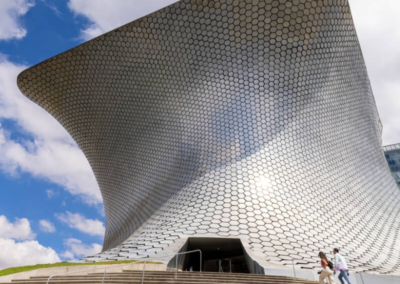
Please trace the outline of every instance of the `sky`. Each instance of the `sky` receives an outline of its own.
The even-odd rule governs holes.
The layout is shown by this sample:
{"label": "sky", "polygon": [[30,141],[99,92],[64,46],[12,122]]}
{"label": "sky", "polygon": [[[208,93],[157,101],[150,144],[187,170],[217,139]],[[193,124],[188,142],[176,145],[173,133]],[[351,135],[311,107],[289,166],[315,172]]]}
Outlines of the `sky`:
{"label": "sky", "polygon": [[[52,116],[20,94],[16,82],[17,75],[23,70],[57,54],[74,47],[88,40],[174,2],[169,0],[0,0],[0,269],[8,267],[75,260],[101,251],[105,228],[105,217],[100,191],[90,166],[82,152],[64,128]],[[400,0],[349,0],[383,126],[383,145],[400,143],[400,28],[400,16]]]}

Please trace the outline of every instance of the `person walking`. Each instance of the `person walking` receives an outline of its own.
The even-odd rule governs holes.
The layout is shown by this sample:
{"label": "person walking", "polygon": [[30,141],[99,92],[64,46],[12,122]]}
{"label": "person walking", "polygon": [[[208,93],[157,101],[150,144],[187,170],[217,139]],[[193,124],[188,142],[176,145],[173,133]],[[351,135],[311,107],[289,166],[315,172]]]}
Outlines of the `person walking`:
{"label": "person walking", "polygon": [[339,255],[339,250],[338,248],[334,248],[333,250],[335,266],[334,264],[334,273],[335,275],[336,271],[339,271],[339,275],[338,278],[341,283],[341,284],[345,284],[344,280],[342,279],[344,278],[348,284],[352,284],[349,278],[348,273],[348,267],[345,259],[340,253]]}
{"label": "person walking", "polygon": [[321,265],[323,268],[323,270],[318,273],[320,273],[319,282],[320,284],[324,284],[325,282],[324,283],[325,278],[328,278],[329,283],[332,284],[336,284],[333,278],[333,266],[332,262],[329,261],[326,256],[323,252],[319,252],[318,256],[320,257],[321,261]]}

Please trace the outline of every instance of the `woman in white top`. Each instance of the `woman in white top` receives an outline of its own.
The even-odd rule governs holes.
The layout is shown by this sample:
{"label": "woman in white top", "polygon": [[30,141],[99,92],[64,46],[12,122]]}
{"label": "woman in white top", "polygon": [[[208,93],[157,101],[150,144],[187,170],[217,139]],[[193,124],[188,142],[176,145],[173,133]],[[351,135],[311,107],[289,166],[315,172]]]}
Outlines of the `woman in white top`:
{"label": "woman in white top", "polygon": [[335,248],[334,249],[333,251],[335,264],[334,266],[334,270],[336,274],[336,271],[340,271],[338,278],[341,283],[341,284],[345,284],[343,277],[347,282],[348,284],[352,284],[348,276],[348,267],[345,258],[341,255],[339,253],[339,249]]}

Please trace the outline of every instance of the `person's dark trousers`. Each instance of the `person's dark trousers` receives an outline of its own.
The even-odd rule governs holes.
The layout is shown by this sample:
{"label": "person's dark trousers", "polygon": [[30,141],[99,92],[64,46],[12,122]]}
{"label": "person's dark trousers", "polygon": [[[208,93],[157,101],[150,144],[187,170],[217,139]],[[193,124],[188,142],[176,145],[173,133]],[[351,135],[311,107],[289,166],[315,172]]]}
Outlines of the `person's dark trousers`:
{"label": "person's dark trousers", "polygon": [[348,284],[352,284],[352,282],[350,280],[346,270],[342,270],[339,275],[338,278],[340,280],[341,284],[345,284],[344,279],[343,281],[343,277],[347,282]]}

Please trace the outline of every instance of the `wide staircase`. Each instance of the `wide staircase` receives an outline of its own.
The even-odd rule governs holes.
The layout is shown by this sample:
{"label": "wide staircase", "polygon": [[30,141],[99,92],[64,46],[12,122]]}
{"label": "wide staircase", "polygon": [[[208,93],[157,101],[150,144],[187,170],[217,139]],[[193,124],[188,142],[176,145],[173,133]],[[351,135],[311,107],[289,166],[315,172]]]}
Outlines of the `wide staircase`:
{"label": "wide staircase", "polygon": [[[87,275],[75,276],[71,275],[63,276],[55,276],[51,278],[49,284],[84,284],[119,283],[123,284],[140,283],[153,284],[208,284],[212,283],[237,284],[314,284],[318,282],[293,277],[237,273],[187,272],[180,272],[176,273],[167,271],[145,271],[144,276],[142,271],[125,270],[119,273],[106,273],[103,281],[104,273],[91,273]],[[49,278],[48,277],[34,277],[24,280],[13,280],[12,282],[16,284],[46,284]]]}

